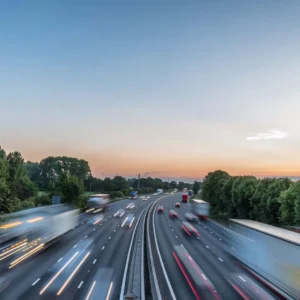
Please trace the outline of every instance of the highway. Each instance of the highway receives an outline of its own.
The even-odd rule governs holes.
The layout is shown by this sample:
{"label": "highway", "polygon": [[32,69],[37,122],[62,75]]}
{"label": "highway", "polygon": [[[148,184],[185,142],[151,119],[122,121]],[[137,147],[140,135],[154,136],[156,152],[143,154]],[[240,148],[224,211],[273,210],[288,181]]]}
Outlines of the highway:
{"label": "highway", "polygon": [[[111,277],[112,287],[110,293],[110,299],[118,299],[122,284],[126,259],[133,231],[138,218],[145,209],[151,204],[151,200],[146,201],[129,199],[123,201],[117,202],[110,205],[110,209],[104,213],[104,219],[100,222],[94,225],[89,224],[90,215],[86,214],[80,216],[80,225],[61,237],[58,241],[42,252],[11,269],[4,274],[9,277],[10,281],[8,288],[1,292],[0,299],[8,299],[12,300],[17,299],[51,299],[55,298],[70,299],[85,299],[90,291],[94,278],[99,268],[108,268],[113,270]],[[125,208],[127,203],[135,202],[135,208],[129,213],[134,213],[135,219],[131,228],[122,227],[123,220],[129,212],[128,209],[122,218],[117,218],[113,215],[118,209]]]}
{"label": "highway", "polygon": [[[185,221],[184,214],[190,211],[188,203],[182,203],[180,208],[175,208],[175,203],[181,201],[181,194],[175,194],[166,197],[157,203],[150,217],[153,223],[149,228],[152,242],[151,247],[156,258],[154,263],[157,275],[157,280],[162,299],[276,299],[256,281],[248,276],[245,272],[234,263],[231,257],[226,250],[229,242],[216,230],[215,225],[208,222],[200,222],[192,223],[194,227],[198,232],[200,236],[194,235],[188,236],[181,226],[183,221]],[[199,266],[199,275],[203,281],[203,287],[197,296],[185,278],[185,274],[181,270],[179,265],[172,253],[175,245],[178,245],[188,252],[188,253],[193,260],[192,263]],[[175,210],[178,214],[178,218],[171,219],[168,214],[169,210]],[[157,205],[163,205],[164,209],[164,213],[157,213]],[[155,233],[160,254],[159,254],[155,246]],[[161,254],[162,265],[160,261]]]}
{"label": "highway", "polygon": [[[181,203],[181,192],[169,195],[152,196],[147,201],[127,199],[110,204],[109,209],[103,213],[103,219],[91,222],[91,214],[83,214],[79,216],[79,225],[43,251],[17,264],[11,269],[1,269],[0,278],[9,278],[10,284],[0,293],[0,300],[54,299],[99,300],[123,299],[124,295],[132,292],[140,299],[171,299],[175,300],[186,299],[246,299],[280,299],[236,263],[231,253],[242,244],[252,245],[250,240],[241,235],[234,239],[224,230],[212,221],[201,221],[191,222],[195,231],[182,228],[186,212],[190,212],[190,203]],[[169,213],[170,209],[178,213],[178,218],[170,218]],[[164,208],[164,212],[158,213],[156,208],[161,204]],[[124,215],[116,216],[116,211],[124,209]],[[128,208],[129,203],[135,203],[135,208]],[[180,202],[181,207],[175,207],[176,202]]]}

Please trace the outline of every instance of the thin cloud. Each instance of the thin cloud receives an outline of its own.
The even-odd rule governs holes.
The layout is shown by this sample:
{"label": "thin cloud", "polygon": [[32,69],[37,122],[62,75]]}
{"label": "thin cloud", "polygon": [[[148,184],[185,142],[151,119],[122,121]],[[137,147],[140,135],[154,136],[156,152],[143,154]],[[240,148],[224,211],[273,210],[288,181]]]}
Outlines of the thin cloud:
{"label": "thin cloud", "polygon": [[246,138],[248,140],[262,140],[279,139],[284,139],[288,138],[289,134],[290,133],[285,132],[275,129],[271,130],[269,131],[271,132],[261,133],[260,133],[255,136],[251,136]]}

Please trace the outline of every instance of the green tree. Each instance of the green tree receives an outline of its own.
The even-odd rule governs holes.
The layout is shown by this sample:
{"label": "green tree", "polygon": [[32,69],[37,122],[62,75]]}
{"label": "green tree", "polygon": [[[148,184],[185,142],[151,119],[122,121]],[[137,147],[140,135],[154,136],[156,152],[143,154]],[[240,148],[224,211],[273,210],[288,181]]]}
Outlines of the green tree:
{"label": "green tree", "polygon": [[121,176],[115,176],[112,181],[115,188],[115,191],[120,191],[124,189],[127,189],[129,186],[127,181],[126,178],[125,178]]}
{"label": "green tree", "polygon": [[232,190],[233,184],[238,177],[234,176],[232,177],[230,176],[223,186],[222,189],[221,195],[221,199],[222,205],[218,206],[223,208],[222,211],[224,214],[224,215],[229,217],[230,218],[236,218],[237,216],[237,211],[235,205],[233,204],[232,197]]}
{"label": "green tree", "polygon": [[91,175],[90,168],[88,162],[84,160],[65,156],[61,157],[55,157],[51,156],[44,159],[40,162],[40,176],[38,182],[38,186],[43,190],[48,190],[49,184],[58,180],[58,178],[64,174],[71,175],[76,177],[80,180],[83,181]]}
{"label": "green tree", "polygon": [[57,182],[56,189],[56,190],[61,192],[63,196],[63,202],[76,205],[76,206],[80,206],[81,204],[81,200],[83,200],[79,197],[82,195],[84,191],[84,187],[83,183],[78,177],[71,175],[63,174],[63,176],[62,174]]}
{"label": "green tree", "polygon": [[194,181],[194,183],[192,187],[192,188],[194,195],[198,194],[198,193],[200,190],[200,182],[196,181]]}
{"label": "green tree", "polygon": [[30,197],[37,195],[37,189],[33,182],[29,178],[25,165],[24,160],[19,152],[12,152],[7,155],[8,171],[9,175],[8,182],[11,192],[16,195],[19,199],[23,200]]}
{"label": "green tree", "polygon": [[296,222],[295,221],[297,218],[295,214],[296,203],[298,203],[300,196],[300,182],[298,181],[290,186],[288,189],[282,192],[279,198],[279,202],[281,203],[280,212],[280,220],[283,225],[292,225]]}
{"label": "green tree", "polygon": [[201,197],[202,195],[203,200],[210,202],[211,206],[212,214],[222,212],[224,211],[224,209],[222,200],[223,196],[223,188],[227,181],[229,180],[230,176],[228,173],[221,170],[216,170],[218,171],[211,172],[206,175],[203,181],[201,192]]}

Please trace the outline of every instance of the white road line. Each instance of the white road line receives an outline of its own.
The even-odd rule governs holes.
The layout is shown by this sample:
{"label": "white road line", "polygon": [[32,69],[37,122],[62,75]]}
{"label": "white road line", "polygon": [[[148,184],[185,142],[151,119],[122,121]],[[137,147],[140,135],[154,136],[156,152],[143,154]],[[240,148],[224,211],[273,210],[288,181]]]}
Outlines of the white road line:
{"label": "white road line", "polygon": [[203,274],[201,274],[204,279],[207,280],[206,276]]}
{"label": "white road line", "polygon": [[76,248],[77,247],[77,243],[76,245],[72,248]]}
{"label": "white road line", "polygon": [[94,232],[96,229],[93,229]]}
{"label": "white road line", "polygon": [[97,260],[96,258],[93,262],[93,264],[95,264]]}
{"label": "white road line", "polygon": [[172,231],[174,231],[173,228]]}
{"label": "white road line", "polygon": [[223,239],[219,238],[220,241],[223,241],[221,240]]}
{"label": "white road line", "polygon": [[239,276],[239,277],[242,281],[246,282],[246,281],[243,277]]}
{"label": "white road line", "polygon": [[109,237],[109,241],[111,238],[112,237]]}
{"label": "white road line", "polygon": [[210,234],[213,234],[211,231]]}
{"label": "white road line", "polygon": [[206,248],[209,249],[209,246],[206,245]]}
{"label": "white road line", "polygon": [[116,230],[113,231],[116,232]]}
{"label": "white road line", "polygon": [[84,237],[87,238],[89,236],[87,235]]}
{"label": "white road line", "polygon": [[219,257],[218,259],[222,262],[224,261]]}
{"label": "white road line", "polygon": [[33,286],[40,281],[40,278],[38,278],[33,284],[32,282],[32,286]]}
{"label": "white road line", "polygon": [[174,237],[179,238],[177,236]]}
{"label": "white road line", "polygon": [[100,223],[100,227],[102,224],[103,223]]}
{"label": "white road line", "polygon": [[57,262],[60,262],[63,258],[62,256]]}
{"label": "white road line", "polygon": [[182,244],[180,245],[183,247],[184,247]]}
{"label": "white road line", "polygon": [[102,248],[102,251],[105,247],[104,245]]}
{"label": "white road line", "polygon": [[78,289],[80,289],[83,283],[83,282],[82,280],[78,286]]}

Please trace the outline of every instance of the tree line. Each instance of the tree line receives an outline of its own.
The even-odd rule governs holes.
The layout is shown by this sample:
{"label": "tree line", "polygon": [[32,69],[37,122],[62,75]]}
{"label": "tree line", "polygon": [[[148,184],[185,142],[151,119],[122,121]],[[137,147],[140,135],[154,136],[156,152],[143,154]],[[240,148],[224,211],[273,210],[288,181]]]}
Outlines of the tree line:
{"label": "tree line", "polygon": [[140,193],[152,193],[160,188],[165,190],[176,189],[191,188],[191,184],[185,183],[181,181],[177,183],[174,181],[168,182],[158,178],[153,178],[149,177],[139,179],[135,178],[127,179],[121,176],[117,176],[103,179],[97,178],[92,175],[89,164],[86,160],[64,156],[50,156],[43,159],[39,162],[24,161],[22,154],[16,151],[7,154],[0,146],[0,213],[8,213],[41,205],[50,205],[52,196],[60,196],[63,203],[69,203],[81,208],[85,206],[87,199],[87,192],[96,193],[109,193],[112,199],[127,196],[131,190],[136,190]]}
{"label": "tree line", "polygon": [[258,179],[252,176],[231,176],[226,172],[221,170],[217,170],[206,175],[201,186],[201,197],[206,201],[210,202],[211,206],[211,213],[216,216],[220,217],[233,218],[250,219],[277,226],[292,225],[300,224],[300,181],[294,182],[287,178],[270,178]]}

